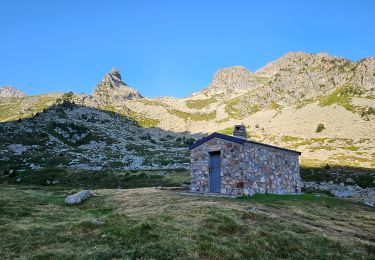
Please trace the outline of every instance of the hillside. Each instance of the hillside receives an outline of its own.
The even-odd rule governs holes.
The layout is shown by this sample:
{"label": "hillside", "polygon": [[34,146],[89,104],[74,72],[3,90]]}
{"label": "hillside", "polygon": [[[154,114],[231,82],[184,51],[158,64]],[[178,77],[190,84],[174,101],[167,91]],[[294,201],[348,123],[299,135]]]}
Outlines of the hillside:
{"label": "hillside", "polygon": [[[0,121],[9,122],[0,124],[3,134],[1,140],[1,152],[4,158],[12,158],[18,151],[8,147],[20,145],[38,145],[40,150],[46,149],[44,143],[48,143],[48,148],[55,156],[62,152],[69,167],[97,169],[108,167],[119,169],[142,169],[186,167],[188,162],[187,143],[209,132],[218,131],[230,134],[234,124],[243,123],[248,127],[249,137],[254,140],[302,151],[302,164],[310,166],[333,165],[360,167],[375,167],[375,58],[366,58],[356,62],[322,53],[318,54],[299,53],[289,53],[254,72],[240,66],[222,69],[216,73],[210,85],[188,97],[180,99],[171,97],[147,98],[124,82],[118,69],[112,69],[95,88],[92,95],[82,94],[48,94],[30,97],[8,98],[0,100],[1,116]],[[83,137],[84,141],[78,140],[79,145],[61,136],[66,135],[73,136],[77,133],[84,135],[90,131],[89,138]],[[27,135],[34,132],[43,133],[45,142],[32,143]],[[25,162],[22,167],[30,167],[31,164],[44,166],[38,159],[25,155]],[[44,153],[35,153],[43,159]],[[14,122],[21,118],[20,122]]]}

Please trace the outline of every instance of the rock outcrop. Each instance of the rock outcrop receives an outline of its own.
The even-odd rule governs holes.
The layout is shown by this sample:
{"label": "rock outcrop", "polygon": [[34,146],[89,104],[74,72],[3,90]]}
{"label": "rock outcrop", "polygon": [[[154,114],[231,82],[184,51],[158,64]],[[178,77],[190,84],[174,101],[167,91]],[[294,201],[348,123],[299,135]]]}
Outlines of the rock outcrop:
{"label": "rock outcrop", "polygon": [[108,73],[96,87],[93,93],[93,97],[100,103],[106,103],[106,104],[119,102],[129,100],[139,99],[143,98],[141,94],[136,90],[130,87],[123,81],[120,73],[117,68],[113,68],[110,73]]}
{"label": "rock outcrop", "polygon": [[26,94],[15,88],[10,86],[3,86],[5,87],[0,87],[0,98],[18,98],[27,96]]}
{"label": "rock outcrop", "polygon": [[323,191],[330,192],[333,196],[341,198],[354,198],[361,201],[365,204],[369,206],[373,207],[375,202],[375,188],[362,188],[356,185],[344,185],[343,183],[339,184],[330,183],[326,182],[316,183],[318,182],[303,182],[302,185],[304,188]]}
{"label": "rock outcrop", "polygon": [[235,67],[225,68],[220,70],[216,72],[210,85],[206,88],[200,92],[207,96],[218,95],[222,95],[225,97],[231,96],[234,93],[245,92],[253,89],[258,86],[258,83],[254,73],[253,73],[242,66],[233,66]]}
{"label": "rock outcrop", "polygon": [[69,196],[65,199],[65,203],[69,205],[73,205],[78,204],[90,197],[93,194],[88,190],[84,190]]}

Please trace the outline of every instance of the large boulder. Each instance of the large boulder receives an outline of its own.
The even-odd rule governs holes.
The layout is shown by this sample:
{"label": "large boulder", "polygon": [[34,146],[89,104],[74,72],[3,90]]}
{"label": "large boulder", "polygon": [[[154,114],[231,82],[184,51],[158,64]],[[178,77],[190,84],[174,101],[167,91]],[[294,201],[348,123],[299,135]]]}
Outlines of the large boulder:
{"label": "large boulder", "polygon": [[333,195],[336,197],[346,198],[347,197],[352,197],[353,195],[351,191],[347,190],[332,190],[331,193]]}
{"label": "large boulder", "polygon": [[93,194],[88,190],[84,190],[69,196],[65,198],[65,203],[69,205],[73,205],[81,203],[84,200],[90,197]]}

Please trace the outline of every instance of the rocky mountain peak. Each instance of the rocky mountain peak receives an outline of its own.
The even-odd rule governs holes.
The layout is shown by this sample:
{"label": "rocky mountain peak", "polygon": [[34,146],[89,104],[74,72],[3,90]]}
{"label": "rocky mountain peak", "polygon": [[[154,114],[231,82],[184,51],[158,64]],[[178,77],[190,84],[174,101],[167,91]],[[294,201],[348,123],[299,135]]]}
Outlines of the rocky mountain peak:
{"label": "rocky mountain peak", "polygon": [[122,80],[120,72],[118,68],[114,67],[113,67],[110,73],[107,74],[111,76],[112,76],[112,77],[117,79]]}
{"label": "rocky mountain peak", "polygon": [[210,85],[201,92],[207,95],[212,95],[223,94],[224,96],[228,96],[237,93],[247,91],[253,88],[257,83],[257,81],[252,72],[242,66],[235,66],[226,68],[219,70],[216,72]]}
{"label": "rocky mountain peak", "polygon": [[18,98],[28,96],[25,93],[11,86],[3,86],[5,87],[0,87],[0,98]]}
{"label": "rocky mountain peak", "polygon": [[286,72],[302,72],[311,70],[311,68],[324,70],[328,70],[334,67],[345,66],[349,67],[354,66],[354,62],[347,59],[332,56],[327,53],[316,53],[294,52],[289,52],[278,59],[269,63],[265,66],[256,71],[256,74],[263,77],[270,77],[276,74]]}
{"label": "rocky mountain peak", "polygon": [[102,101],[105,103],[109,103],[113,102],[129,100],[134,99],[138,99],[143,98],[138,91],[132,88],[125,83],[122,79],[119,69],[114,67],[109,73],[105,75],[101,82],[97,85],[94,91],[93,95],[98,101]]}

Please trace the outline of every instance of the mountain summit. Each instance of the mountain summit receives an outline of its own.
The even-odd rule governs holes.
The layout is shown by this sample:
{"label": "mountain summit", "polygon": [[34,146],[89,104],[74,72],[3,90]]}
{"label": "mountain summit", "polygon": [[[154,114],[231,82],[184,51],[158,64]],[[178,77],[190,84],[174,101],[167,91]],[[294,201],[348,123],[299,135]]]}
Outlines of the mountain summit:
{"label": "mountain summit", "polygon": [[122,79],[120,72],[117,68],[113,68],[109,73],[105,75],[101,82],[97,85],[93,93],[93,96],[100,100],[108,102],[130,100],[143,98],[141,94],[136,90],[128,86]]}
{"label": "mountain summit", "polygon": [[27,96],[26,94],[13,87],[9,86],[3,86],[5,87],[0,87],[0,98],[18,98]]}
{"label": "mountain summit", "polygon": [[251,71],[242,66],[232,66],[234,67],[225,68],[220,70],[216,72],[210,85],[201,92],[209,96],[212,95],[223,94],[221,95],[228,96],[232,94],[232,93],[243,92],[251,90],[257,83],[256,79]]}

